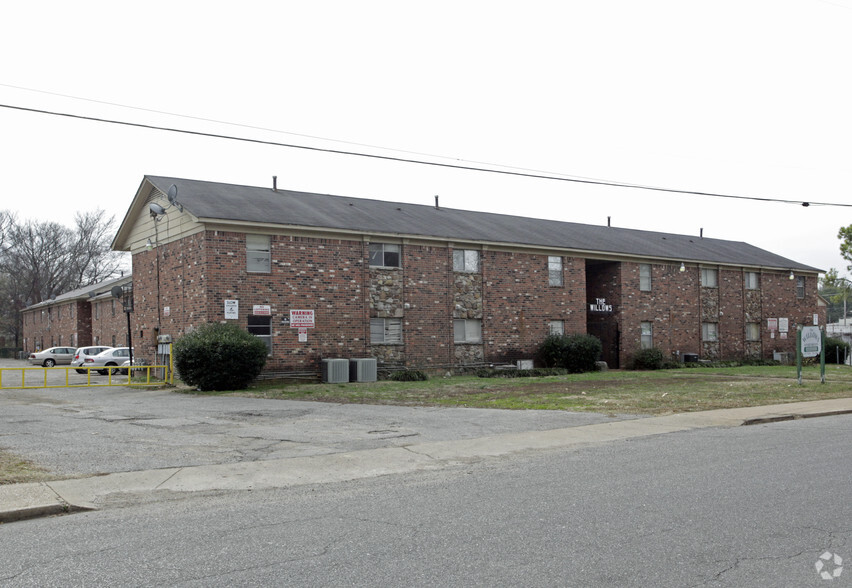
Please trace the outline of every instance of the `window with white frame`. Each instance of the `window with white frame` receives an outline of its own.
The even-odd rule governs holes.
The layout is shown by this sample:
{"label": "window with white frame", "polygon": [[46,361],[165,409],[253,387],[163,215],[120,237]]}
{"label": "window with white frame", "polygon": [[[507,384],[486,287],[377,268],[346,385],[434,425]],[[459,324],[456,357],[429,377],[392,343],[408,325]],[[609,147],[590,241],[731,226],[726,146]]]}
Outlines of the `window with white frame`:
{"label": "window with white frame", "polygon": [[760,323],[746,323],[746,341],[760,341]]}
{"label": "window with white frame", "polygon": [[708,342],[713,342],[718,341],[718,324],[716,323],[704,322],[706,323],[702,323],[702,340]]}
{"label": "window with white frame", "polygon": [[640,347],[643,349],[649,349],[653,348],[653,326],[652,322],[647,321],[643,321],[640,325],[641,332],[640,341]]}
{"label": "window with white frame", "polygon": [[264,235],[246,234],[247,261],[247,271],[253,273],[269,273],[271,270],[271,244],[269,235]]}
{"label": "window with white frame", "polygon": [[551,335],[555,335],[559,336],[564,335],[564,320],[556,320],[548,322],[549,334]]}
{"label": "window with white frame", "polygon": [[460,272],[474,273],[479,272],[480,264],[480,252],[477,250],[469,250],[455,249],[453,252],[453,271]]}
{"label": "window with white frame", "polygon": [[801,299],[805,297],[805,276],[796,276],[796,294],[797,298]]}
{"label": "window with white frame", "polygon": [[371,344],[402,344],[402,319],[398,318],[372,318],[370,321],[370,338]]}
{"label": "window with white frame", "polygon": [[651,271],[651,264],[639,264],[639,287],[640,291],[650,292],[652,288],[652,284],[651,279],[652,276]]}
{"label": "window with white frame", "polygon": [[759,290],[759,274],[756,272],[752,272],[750,271],[745,273],[744,279],[745,283],[745,288],[749,290]]}
{"label": "window with white frame", "polygon": [[481,319],[456,319],[453,321],[454,331],[454,343],[481,343],[482,339],[481,334]]}
{"label": "window with white frame", "polygon": [[268,355],[272,355],[272,339],[271,316],[259,315],[249,315],[247,328],[249,333],[264,341],[268,350]]}
{"label": "window with white frame", "polygon": [[562,286],[564,282],[562,257],[558,256],[548,256],[548,266],[549,286]]}
{"label": "window with white frame", "polygon": [[714,288],[718,287],[718,278],[717,269],[713,268],[701,268],[701,287]]}
{"label": "window with white frame", "polygon": [[400,246],[396,244],[376,243],[370,243],[369,248],[369,265],[376,267],[401,267],[400,258]]}

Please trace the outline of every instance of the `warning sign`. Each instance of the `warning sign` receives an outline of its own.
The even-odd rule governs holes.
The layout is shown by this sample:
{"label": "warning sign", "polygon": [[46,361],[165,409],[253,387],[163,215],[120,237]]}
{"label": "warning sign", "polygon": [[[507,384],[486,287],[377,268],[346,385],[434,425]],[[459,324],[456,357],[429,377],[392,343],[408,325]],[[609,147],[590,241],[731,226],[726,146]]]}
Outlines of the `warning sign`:
{"label": "warning sign", "polygon": [[314,310],[296,310],[290,309],[290,328],[315,328],[315,319]]}

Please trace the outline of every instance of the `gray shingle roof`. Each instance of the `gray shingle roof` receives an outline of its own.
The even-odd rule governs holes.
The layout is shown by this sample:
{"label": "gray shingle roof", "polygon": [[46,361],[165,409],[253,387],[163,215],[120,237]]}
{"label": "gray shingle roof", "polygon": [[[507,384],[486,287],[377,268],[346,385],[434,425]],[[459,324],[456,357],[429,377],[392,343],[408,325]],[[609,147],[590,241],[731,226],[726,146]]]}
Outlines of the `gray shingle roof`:
{"label": "gray shingle roof", "polygon": [[28,307],[24,310],[50,306],[55,304],[67,302],[71,300],[79,299],[83,300],[109,293],[111,288],[116,285],[122,285],[130,282],[132,278],[131,273],[122,276],[108,279],[98,283],[89,285],[58,295],[53,299],[40,302]]}
{"label": "gray shingle roof", "polygon": [[233,222],[268,223],[304,227],[338,229],[377,234],[394,234],[466,241],[553,247],[597,254],[627,255],[662,260],[701,262],[810,271],[822,271],[745,243],[683,235],[591,225],[403,203],[266,188],[153,176],[144,177],[164,195],[173,183],[178,187],[178,201],[191,213],[201,220],[223,220]]}

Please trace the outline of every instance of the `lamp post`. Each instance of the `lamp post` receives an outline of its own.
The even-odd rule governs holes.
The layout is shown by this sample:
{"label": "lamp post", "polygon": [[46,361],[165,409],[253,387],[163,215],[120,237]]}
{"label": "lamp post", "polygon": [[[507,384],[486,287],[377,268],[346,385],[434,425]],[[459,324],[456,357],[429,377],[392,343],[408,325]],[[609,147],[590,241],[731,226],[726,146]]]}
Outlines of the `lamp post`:
{"label": "lamp post", "polygon": [[115,286],[111,289],[111,293],[114,298],[121,300],[124,312],[126,313],[127,325],[127,342],[129,353],[130,366],[128,369],[128,375],[132,374],[133,358],[132,333],[131,328],[130,314],[133,310],[133,297],[132,284],[126,284],[122,286]]}

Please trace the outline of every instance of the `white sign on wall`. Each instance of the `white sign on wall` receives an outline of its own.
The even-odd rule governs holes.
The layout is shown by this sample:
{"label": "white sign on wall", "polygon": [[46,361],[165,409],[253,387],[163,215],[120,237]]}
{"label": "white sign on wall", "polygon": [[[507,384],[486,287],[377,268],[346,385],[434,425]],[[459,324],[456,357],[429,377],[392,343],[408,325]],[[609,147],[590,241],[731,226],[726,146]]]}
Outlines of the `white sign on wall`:
{"label": "white sign on wall", "polygon": [[782,333],[787,333],[789,330],[789,319],[787,318],[779,318],[778,321],[779,331]]}
{"label": "white sign on wall", "polygon": [[296,310],[290,309],[290,328],[315,328],[315,317],[314,310]]}
{"label": "white sign on wall", "polygon": [[252,314],[256,316],[271,316],[271,305],[253,305],[252,310]]}
{"label": "white sign on wall", "polygon": [[224,300],[224,319],[239,319],[239,300]]}

